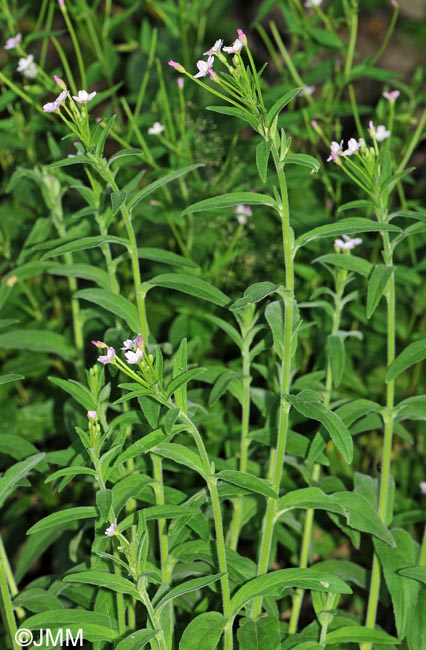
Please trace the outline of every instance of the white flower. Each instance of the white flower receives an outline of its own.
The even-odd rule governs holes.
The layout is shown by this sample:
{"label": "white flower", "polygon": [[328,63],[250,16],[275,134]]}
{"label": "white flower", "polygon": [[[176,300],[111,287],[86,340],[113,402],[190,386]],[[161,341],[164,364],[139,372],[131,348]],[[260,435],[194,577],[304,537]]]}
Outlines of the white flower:
{"label": "white flower", "polygon": [[377,142],[381,142],[391,136],[391,131],[387,130],[384,125],[378,125],[377,128],[371,120],[369,123],[369,133]]}
{"label": "white flower", "polygon": [[108,347],[108,350],[106,355],[102,355],[98,357],[98,361],[103,364],[107,364],[112,362],[115,356],[115,349],[112,347]]}
{"label": "white flower", "polygon": [[239,224],[243,225],[247,224],[247,222],[248,218],[252,216],[252,210],[250,206],[242,204],[240,204],[235,207],[236,218]]}
{"label": "white flower", "polygon": [[15,37],[10,37],[6,42],[4,49],[7,50],[13,49],[19,46],[20,43],[22,38],[22,34],[18,33]]}
{"label": "white flower", "polygon": [[142,359],[143,355],[143,351],[141,348],[137,348],[136,351],[128,350],[130,351],[125,352],[125,356],[128,364],[132,365],[134,364],[138,364]]}
{"label": "white flower", "polygon": [[313,85],[303,85],[302,89],[299,94],[306,96],[308,96],[312,95],[315,91],[316,87]]}
{"label": "white flower", "polygon": [[194,75],[194,78],[205,77],[208,73],[209,75],[209,71],[212,67],[214,62],[214,58],[211,54],[206,61],[200,60],[196,64],[199,71],[198,73]]}
{"label": "white flower", "polygon": [[421,481],[419,484],[420,491],[421,491],[423,495],[426,495],[426,481]]}
{"label": "white flower", "polygon": [[46,112],[53,112],[59,109],[63,102],[66,98],[68,96],[68,92],[69,91],[65,90],[60,93],[60,95],[53,101],[55,102],[50,102],[44,105],[43,107],[43,111]]}
{"label": "white flower", "polygon": [[117,528],[118,527],[117,520],[116,520],[105,530],[105,534],[108,538],[109,537],[115,536]]}
{"label": "white flower", "polygon": [[157,122],[154,122],[153,126],[148,129],[148,134],[153,135],[157,135],[161,134],[164,130],[165,128],[160,122],[156,121]]}
{"label": "white flower", "polygon": [[87,411],[87,416],[89,420],[93,420],[97,419],[97,412],[93,410],[89,410],[91,411]]}
{"label": "white flower", "polygon": [[398,90],[392,90],[394,91],[384,92],[382,93],[383,97],[387,99],[391,102],[393,102],[399,97],[400,93],[400,91]]}
{"label": "white flower", "polygon": [[346,235],[343,235],[343,241],[340,239],[336,239],[334,242],[335,249],[336,248],[343,251],[350,250],[354,249],[354,248],[362,243],[362,238],[353,238],[353,239]]}
{"label": "white flower", "polygon": [[203,54],[207,56],[216,54],[220,53],[220,51],[223,45],[223,39],[218,39],[212,47],[207,51],[203,53]]}
{"label": "white flower", "polygon": [[123,347],[120,349],[123,350],[130,350],[137,346],[137,340],[136,338],[134,339],[127,339],[124,341],[123,342]]}
{"label": "white flower", "polygon": [[339,161],[338,160],[338,155],[343,152],[342,151],[343,145],[343,140],[341,140],[340,143],[336,142],[337,141],[332,141],[330,147],[330,155],[327,159],[327,163],[328,162],[332,160],[335,162]]}
{"label": "white flower", "polygon": [[323,0],[306,0],[306,2],[304,4],[305,7],[311,8],[315,6],[318,7],[321,5]]}
{"label": "white flower", "polygon": [[364,139],[360,138],[358,141],[354,138],[350,138],[348,142],[348,148],[340,154],[343,156],[350,156],[354,154],[359,151],[360,148],[365,145]]}
{"label": "white flower", "polygon": [[73,96],[73,99],[77,102],[83,104],[85,104],[92,100],[96,95],[96,91],[89,93],[85,90],[79,90],[77,96]]}
{"label": "white flower", "polygon": [[243,41],[239,38],[238,38],[231,44],[233,45],[229,46],[223,47],[223,51],[229,53],[235,54],[239,52],[244,46],[244,45]]}
{"label": "white flower", "polygon": [[20,58],[18,62],[18,66],[17,71],[22,73],[26,77],[31,79],[35,79],[37,77],[38,71],[36,64],[34,62],[34,55],[29,55],[25,58]]}

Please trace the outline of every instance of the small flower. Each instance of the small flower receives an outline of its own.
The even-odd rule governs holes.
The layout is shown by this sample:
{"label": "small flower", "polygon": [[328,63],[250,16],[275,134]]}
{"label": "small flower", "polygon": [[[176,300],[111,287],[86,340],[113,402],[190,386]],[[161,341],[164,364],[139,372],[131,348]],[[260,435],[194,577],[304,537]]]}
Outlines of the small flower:
{"label": "small flower", "polygon": [[22,35],[23,34],[19,33],[14,37],[12,37],[8,38],[4,47],[5,50],[9,50],[18,47],[22,39]]}
{"label": "small flower", "polygon": [[25,58],[20,58],[18,62],[18,66],[17,71],[22,73],[26,77],[31,79],[35,79],[37,77],[38,71],[36,64],[34,62],[34,55],[29,55]]}
{"label": "small flower", "polygon": [[383,97],[387,99],[391,102],[394,102],[400,95],[400,91],[398,90],[392,90],[394,91],[384,92],[382,93]]}
{"label": "small flower", "polygon": [[96,90],[89,94],[86,90],[79,90],[77,96],[73,96],[73,99],[77,102],[83,104],[85,104],[92,100],[96,95],[97,94]]}
{"label": "small flower", "polygon": [[102,355],[98,357],[98,361],[103,364],[107,364],[112,362],[115,356],[115,349],[112,347],[108,347],[107,353],[106,355]]}
{"label": "small flower", "polygon": [[172,60],[169,60],[167,64],[174,68],[179,72],[184,73],[185,73],[185,68],[180,64]]}
{"label": "small flower", "polygon": [[67,87],[64,81],[57,75],[53,75],[53,78],[55,82],[62,90],[66,90],[67,88]]}
{"label": "small flower", "polygon": [[100,349],[104,349],[104,348],[108,347],[107,344],[101,341],[97,340],[92,340],[91,343],[96,347]]}
{"label": "small flower", "polygon": [[178,77],[177,81],[178,89],[182,91],[184,87],[184,78],[182,77]]}
{"label": "small flower", "polygon": [[124,341],[123,342],[123,347],[121,347],[121,350],[130,350],[136,347],[137,343],[137,339],[136,338],[134,339],[127,339]]}
{"label": "small flower", "polygon": [[68,91],[64,89],[56,99],[54,102],[52,102],[48,103],[43,106],[43,111],[46,112],[53,112],[59,109],[62,104],[68,95]]}
{"label": "small flower", "polygon": [[362,239],[357,237],[353,239],[346,235],[343,235],[343,241],[340,239],[335,239],[334,244],[335,248],[342,251],[351,250],[362,243]]}
{"label": "small flower", "polygon": [[89,410],[88,412],[87,410],[87,416],[89,420],[96,420],[97,418],[97,412],[93,410]]}
{"label": "small flower", "polygon": [[374,124],[370,119],[369,126],[369,132],[372,138],[374,138],[377,142],[381,142],[391,136],[391,131],[387,130],[384,125],[378,125],[376,128]]}
{"label": "small flower", "polygon": [[327,159],[327,162],[331,161],[338,162],[339,160],[339,154],[342,153],[343,145],[343,140],[341,140],[340,143],[336,142],[337,141],[332,141],[330,147],[330,155]]}
{"label": "small flower", "polygon": [[65,8],[65,0],[58,0],[58,4],[61,9]]}
{"label": "small flower", "polygon": [[309,8],[313,8],[314,6],[319,7],[322,3],[323,0],[306,0],[306,1],[304,4],[305,7]]}
{"label": "small flower", "polygon": [[111,537],[115,536],[117,529],[118,525],[116,519],[114,522],[110,524],[110,526],[105,530],[105,534],[107,537]]}
{"label": "small flower", "polygon": [[206,61],[200,60],[196,64],[199,71],[198,73],[194,75],[194,78],[205,77],[209,73],[209,69],[211,69],[213,65],[214,61],[214,58],[211,54]]}
{"label": "small flower", "polygon": [[223,39],[218,39],[212,47],[207,51],[203,53],[206,56],[214,55],[220,53],[220,51],[223,45]]}
{"label": "small flower", "polygon": [[157,122],[154,122],[153,126],[148,129],[148,134],[153,135],[157,135],[161,134],[164,130],[165,128],[160,122],[156,121]]}
{"label": "small flower", "polygon": [[128,364],[130,365],[137,364],[142,360],[143,354],[143,350],[139,348],[137,348],[135,352],[130,350],[124,353]]}
{"label": "small flower", "polygon": [[240,204],[235,207],[236,218],[239,224],[243,225],[247,224],[247,222],[248,218],[252,216],[252,210],[250,206],[242,204]]}
{"label": "small flower", "polygon": [[239,28],[237,31],[238,38],[243,44],[245,47],[247,44],[247,37],[243,30]]}
{"label": "small flower", "polygon": [[426,495],[426,481],[421,481],[419,484],[420,491],[421,491],[423,495]]}
{"label": "small flower", "polygon": [[313,85],[303,85],[303,86],[300,92],[298,93],[301,95],[308,96],[312,95],[315,91],[316,87]]}
{"label": "small flower", "polygon": [[365,141],[362,138],[357,141],[355,138],[351,138],[348,142],[348,148],[340,154],[343,156],[350,156],[354,154],[359,151],[360,148],[365,145]]}
{"label": "small flower", "polygon": [[218,78],[218,76],[211,67],[210,69],[209,67],[208,72],[208,73],[210,77],[213,81],[216,81]]}
{"label": "small flower", "polygon": [[223,47],[223,51],[229,53],[234,54],[238,53],[244,46],[245,44],[240,38],[236,38],[238,39],[235,39],[231,46],[229,46]]}

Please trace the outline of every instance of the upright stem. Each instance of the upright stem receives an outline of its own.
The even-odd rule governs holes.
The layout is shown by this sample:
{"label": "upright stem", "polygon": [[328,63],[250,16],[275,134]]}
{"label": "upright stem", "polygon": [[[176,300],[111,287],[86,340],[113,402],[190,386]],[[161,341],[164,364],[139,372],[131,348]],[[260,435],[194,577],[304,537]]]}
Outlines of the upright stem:
{"label": "upright stem", "polygon": [[[391,380],[387,383],[386,398],[386,408],[383,415],[384,425],[384,437],[381,464],[381,471],[378,512],[381,520],[386,524],[389,502],[389,483],[391,476],[391,460],[394,424],[392,412],[394,404],[395,380]],[[389,280],[387,290],[387,367],[395,360],[395,339],[396,335],[395,322],[395,280],[393,272]],[[381,569],[378,557],[374,554],[371,577],[370,590],[366,618],[366,627],[374,628],[375,624],[378,605],[381,576]],[[392,250],[388,233],[383,233],[384,253],[384,260],[387,266],[392,266]],[[361,644],[362,650],[372,650],[372,643]]]}
{"label": "upright stem", "polygon": [[10,572],[10,568],[1,538],[0,539],[0,609],[5,628],[8,632],[13,650],[19,650],[20,647],[14,638],[17,631],[16,623],[11,600],[11,595],[8,584],[8,573]]}
{"label": "upright stem", "polygon": [[[276,447],[271,450],[269,475],[272,488],[275,492],[279,492],[283,470],[288,432],[290,405],[284,397],[290,390],[292,351],[293,344],[294,296],[294,237],[290,222],[289,205],[287,187],[283,164],[279,159],[279,155],[274,142],[271,150],[275,165],[279,184],[281,204],[280,209],[284,257],[285,273],[284,316],[283,356],[281,368],[280,387],[280,401],[278,421],[278,429]],[[276,499],[268,498],[262,529],[258,563],[257,575],[262,575],[266,573],[269,567],[276,512]],[[252,608],[252,616],[256,617],[260,615],[262,607],[262,596],[254,600]]]}

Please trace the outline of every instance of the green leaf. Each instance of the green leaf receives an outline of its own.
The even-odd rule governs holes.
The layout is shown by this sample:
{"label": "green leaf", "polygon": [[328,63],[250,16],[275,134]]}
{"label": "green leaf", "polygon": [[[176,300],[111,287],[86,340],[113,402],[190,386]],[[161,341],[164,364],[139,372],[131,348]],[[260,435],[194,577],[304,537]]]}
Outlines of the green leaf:
{"label": "green leaf", "polygon": [[418,395],[406,399],[402,401],[394,408],[394,412],[396,415],[396,420],[399,421],[407,419],[416,420],[426,420],[426,401],[424,395]]}
{"label": "green leaf", "polygon": [[150,279],[148,284],[152,287],[158,286],[176,290],[202,299],[223,307],[229,303],[230,299],[221,291],[209,283],[195,276],[175,273],[176,274],[163,274]]}
{"label": "green leaf", "polygon": [[349,430],[337,414],[325,407],[323,403],[313,398],[312,391],[304,390],[296,396],[290,395],[285,397],[297,411],[306,417],[320,422],[328,432],[331,438],[336,445],[337,449],[341,452],[346,462],[351,464],[353,456],[353,444],[352,437]]}
{"label": "green leaf", "polygon": [[111,200],[112,216],[115,216],[125,202],[127,197],[127,193],[124,191],[119,191],[111,194]]}
{"label": "green leaf", "polygon": [[335,335],[329,335],[327,338],[327,353],[332,372],[333,385],[337,387],[340,385],[343,375],[345,367],[345,347],[341,336]]}
{"label": "green leaf", "polygon": [[99,612],[88,611],[76,608],[77,609],[62,609],[50,610],[35,615],[21,622],[21,627],[32,630],[49,629],[55,638],[55,633],[59,630],[67,628],[73,636],[74,640],[80,629],[84,631],[84,639],[89,642],[100,641],[104,643],[107,641],[112,641],[118,637],[117,623],[111,614],[103,614]]}
{"label": "green leaf", "polygon": [[308,26],[307,30],[309,34],[316,41],[321,45],[329,49],[343,50],[346,46],[344,42],[337,35],[337,34],[329,30]]}
{"label": "green leaf", "polygon": [[142,629],[144,630],[138,630],[133,632],[126,637],[116,646],[116,650],[142,650],[147,644],[151,640],[156,636],[158,632],[154,630]]}
{"label": "green leaf", "polygon": [[276,206],[276,202],[272,197],[255,192],[237,192],[235,193],[225,194],[203,200],[196,203],[185,209],[182,213],[183,215],[191,213],[219,209],[230,208],[240,204],[251,205],[266,205],[275,208]]}
{"label": "green leaf", "polygon": [[202,166],[202,164],[193,164],[177,171],[173,171],[148,185],[141,190],[137,192],[135,196],[129,201],[129,209],[133,210],[141,201],[154,192],[165,185]]}
{"label": "green leaf", "polygon": [[216,650],[219,643],[226,620],[224,616],[218,612],[211,611],[200,614],[191,620],[183,632],[179,645],[179,650]]}
{"label": "green leaf", "polygon": [[307,154],[294,153],[286,156],[285,161],[284,159],[285,164],[294,164],[306,167],[317,173],[321,167],[321,163],[314,157]]}
{"label": "green leaf", "polygon": [[104,571],[88,570],[83,572],[73,573],[64,577],[63,581],[67,583],[77,583],[94,585],[103,588],[109,589],[115,592],[130,595],[137,600],[141,600],[139,594],[134,584],[130,581],[118,575]]}
{"label": "green leaf", "polygon": [[414,566],[401,569],[398,572],[400,575],[417,580],[425,584],[426,584],[426,567],[422,566]]}
{"label": "green leaf", "polygon": [[399,638],[404,640],[411,623],[420,585],[415,581],[398,573],[400,570],[416,563],[417,554],[412,537],[408,532],[401,529],[393,529],[392,534],[396,544],[396,548],[390,548],[379,540],[374,539],[374,545],[381,565],[388,590],[391,596],[395,619],[395,623]]}
{"label": "green leaf", "polygon": [[207,110],[236,117],[250,124],[250,125],[256,132],[258,129],[257,121],[254,116],[250,113],[238,108],[229,106],[206,106]]}
{"label": "green leaf", "polygon": [[171,380],[167,387],[167,397],[171,397],[170,396],[181,387],[185,385],[202,374],[206,373],[206,368],[193,368],[182,373],[176,377]]}
{"label": "green leaf", "polygon": [[363,209],[374,210],[374,202],[367,200],[355,200],[342,204],[337,210],[338,213],[352,209],[358,209],[362,208]]}
{"label": "green leaf", "polygon": [[4,375],[0,376],[0,385],[1,385],[12,382],[19,381],[25,379],[24,375],[11,373]]}
{"label": "green leaf", "polygon": [[97,508],[93,506],[83,506],[79,507],[68,508],[49,515],[40,520],[27,531],[28,535],[40,532],[52,527],[61,527],[65,524],[75,521],[92,518],[96,518],[98,514]]}
{"label": "green leaf", "polygon": [[138,248],[138,255],[140,259],[145,259],[166,264],[170,266],[193,268],[198,268],[198,264],[187,258],[172,252],[158,248],[142,247],[144,248]]}
{"label": "green leaf", "polygon": [[344,269],[358,273],[364,277],[368,277],[373,269],[373,265],[366,260],[352,255],[348,255],[337,253],[331,253],[319,257],[313,260],[314,263],[318,262],[326,264],[330,264]]}
{"label": "green leaf", "polygon": [[375,222],[364,218],[353,217],[344,219],[334,223],[317,227],[298,237],[295,243],[296,248],[300,248],[310,242],[321,238],[332,237],[339,237],[343,234],[353,234],[367,232],[400,232],[400,228],[389,224]]}
{"label": "green leaf", "polygon": [[413,613],[411,624],[407,631],[407,641],[409,650],[418,650],[422,648],[426,648],[426,627],[424,623],[426,619],[426,589],[420,589],[415,610]]}
{"label": "green leaf", "polygon": [[96,408],[96,404],[92,395],[88,388],[87,388],[75,380],[66,380],[55,377],[48,377],[50,382],[56,385],[73,397],[74,400],[83,406],[86,411],[95,410]]}
{"label": "green leaf", "polygon": [[204,477],[205,477],[204,469],[198,456],[192,449],[176,443],[171,444],[167,443],[162,443],[154,449],[156,454],[174,461],[191,469]]}
{"label": "green leaf", "polygon": [[67,476],[71,476],[71,477],[83,475],[87,475],[91,476],[96,477],[97,475],[96,471],[91,468],[75,465],[75,466],[64,468],[50,474],[47,478],[45,482],[49,483],[59,478]]}
{"label": "green leaf", "polygon": [[[391,381],[397,378],[400,374],[413,365],[426,359],[426,337],[425,339],[421,339],[410,344],[399,354],[390,366],[385,377],[387,382]],[[1,334],[0,336],[0,342],[1,340]]]}
{"label": "green leaf", "polygon": [[76,292],[75,296],[93,303],[112,313],[122,319],[126,321],[130,329],[136,333],[139,331],[139,318],[137,309],[134,304],[119,294],[115,294],[108,290],[93,288],[91,289],[84,289]]}
{"label": "green leaf", "polygon": [[224,481],[238,486],[264,496],[277,499],[278,496],[272,489],[265,479],[260,478],[244,472],[232,470],[223,470],[216,474],[216,477]]}
{"label": "green leaf", "polygon": [[143,508],[144,517],[146,521],[162,519],[175,519],[181,517],[193,517],[199,515],[200,511],[198,507],[194,507],[178,505],[179,506],[165,505],[160,505]]}
{"label": "green leaf", "polygon": [[224,575],[219,573],[214,575],[192,579],[187,581],[186,582],[171,589],[155,606],[156,612],[160,610],[169,602],[180,596],[196,591],[217,581]]}
{"label": "green leaf", "polygon": [[101,518],[105,521],[110,521],[110,513],[112,505],[113,499],[113,493],[111,489],[104,489],[96,491],[96,504],[99,510]]}
{"label": "green leaf", "polygon": [[394,271],[394,267],[382,265],[376,265],[373,270],[368,283],[367,304],[366,314],[368,319],[372,316],[382,297],[386,289],[390,277]]}
{"label": "green leaf", "polygon": [[53,354],[66,360],[71,360],[74,355],[74,349],[69,343],[63,335],[46,330],[36,330],[30,329],[26,330],[20,329],[13,329],[15,330],[0,334],[0,349],[15,350],[25,350],[26,352],[49,353]]}
{"label": "green leaf", "polygon": [[268,112],[265,119],[265,123],[267,127],[270,127],[275,118],[280,113],[283,108],[287,105],[300,93],[301,89],[300,87],[297,87],[287,92],[274,103],[271,108]]}
{"label": "green leaf", "polygon": [[262,300],[269,295],[277,291],[281,287],[271,282],[265,281],[266,282],[261,282],[250,285],[244,292],[244,296],[233,303],[229,308],[233,311],[240,309],[249,305],[254,304]]}
{"label": "green leaf", "polygon": [[268,165],[271,148],[272,142],[265,140],[261,140],[256,148],[256,163],[259,175],[263,183],[266,183],[267,177]]}
{"label": "green leaf", "polygon": [[240,626],[237,632],[237,636],[240,648],[244,648],[244,650],[280,650],[281,646],[281,641],[280,624],[278,618],[272,615],[260,616],[255,620],[248,618],[242,618],[240,621]]}
{"label": "green leaf", "polygon": [[45,260],[62,255],[66,253],[92,249],[96,247],[101,246],[106,243],[115,243],[127,247],[129,246],[129,241],[123,238],[112,236],[96,236],[92,237],[79,238],[57,247],[44,254],[41,258],[41,260]]}
{"label": "green leaf", "polygon": [[326,645],[333,645],[343,643],[360,643],[367,642],[386,645],[395,644],[399,644],[399,640],[379,630],[358,626],[344,626],[327,634],[325,641]]}
{"label": "green leaf", "polygon": [[283,590],[289,588],[297,588],[317,590],[323,592],[344,593],[348,594],[352,593],[350,587],[339,578],[329,573],[318,571],[312,568],[304,569],[298,569],[295,568],[278,570],[271,573],[256,577],[245,584],[236,591],[231,600],[231,615],[236,616],[242,607],[249,601],[258,596],[275,595],[280,595]]}
{"label": "green leaf", "polygon": [[284,330],[285,316],[283,303],[281,300],[269,303],[266,307],[265,312],[265,317],[272,333],[275,351],[281,360],[283,356],[284,342]]}
{"label": "green leaf", "polygon": [[76,277],[93,282],[100,287],[106,289],[110,288],[110,280],[108,274],[103,270],[88,264],[72,264],[68,265],[64,264],[56,264],[47,267],[47,274],[69,277]]}
{"label": "green leaf", "polygon": [[44,459],[46,455],[45,453],[38,453],[17,463],[8,469],[0,479],[0,507],[2,506],[10,494],[14,492],[16,486],[30,473],[32,469]]}
{"label": "green leaf", "polygon": [[114,467],[118,467],[128,460],[144,454],[146,453],[155,447],[160,443],[166,439],[161,429],[157,429],[134,443],[129,447],[118,457],[114,463]]}
{"label": "green leaf", "polygon": [[230,338],[237,346],[241,350],[243,346],[242,338],[236,328],[223,319],[212,314],[205,313],[203,316],[204,318],[213,323],[227,333]]}

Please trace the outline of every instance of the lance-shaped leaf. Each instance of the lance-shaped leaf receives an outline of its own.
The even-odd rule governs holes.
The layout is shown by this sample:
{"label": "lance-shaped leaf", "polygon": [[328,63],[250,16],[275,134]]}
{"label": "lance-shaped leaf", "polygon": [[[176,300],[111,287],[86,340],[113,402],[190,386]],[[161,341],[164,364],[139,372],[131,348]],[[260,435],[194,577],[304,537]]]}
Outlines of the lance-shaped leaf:
{"label": "lance-shaped leaf", "polygon": [[411,366],[426,359],[426,338],[414,342],[408,345],[396,358],[389,368],[386,375],[386,381],[391,381],[395,379],[405,370]]}
{"label": "lance-shaped leaf", "polygon": [[309,231],[298,237],[295,243],[295,247],[299,248],[310,242],[321,238],[334,237],[339,237],[343,234],[351,235],[352,234],[367,232],[394,232],[399,233],[401,229],[391,224],[380,223],[368,220],[370,219],[353,217],[344,219],[334,223],[317,227]]}
{"label": "lance-shaped leaf", "polygon": [[223,307],[229,303],[230,299],[221,291],[209,283],[195,276],[175,273],[177,274],[162,274],[151,279],[147,285],[153,287],[158,286],[179,291],[202,299]]}
{"label": "lance-shaped leaf", "polygon": [[230,208],[240,204],[253,205],[266,205],[272,207],[276,207],[276,202],[272,197],[258,193],[252,192],[235,192],[205,199],[190,206],[183,211],[182,215],[198,212],[219,209]]}
{"label": "lance-shaped leaf", "polygon": [[330,645],[331,646],[344,643],[371,643],[383,645],[390,645],[399,644],[399,640],[395,637],[391,636],[386,633],[379,630],[358,626],[345,626],[328,633],[325,640],[326,646]]}
{"label": "lance-shaped leaf", "polygon": [[261,282],[250,285],[244,292],[244,296],[233,303],[229,308],[233,311],[240,309],[249,305],[257,303],[278,290],[280,286],[268,281]]}
{"label": "lance-shaped leaf", "polygon": [[135,194],[128,203],[130,209],[134,209],[141,201],[161,187],[202,166],[202,164],[193,164],[191,165],[176,171],[170,172],[170,173],[151,183]]}
{"label": "lance-shaped leaf", "polygon": [[140,596],[135,586],[132,582],[121,576],[105,571],[88,570],[82,572],[74,573],[64,577],[63,582],[88,584],[103,588],[109,589],[117,593],[130,595],[137,600],[140,600]]}
{"label": "lance-shaped leaf", "polygon": [[84,630],[84,639],[90,642],[99,641],[103,643],[106,641],[112,641],[118,637],[117,621],[109,614],[103,614],[100,612],[88,611],[79,608],[73,609],[61,609],[50,610],[34,615],[22,622],[22,627],[30,630],[49,629],[54,639],[59,630],[66,628],[68,633],[73,635],[73,645],[76,645],[76,638],[80,630]]}
{"label": "lance-shaped leaf", "polygon": [[366,314],[368,319],[372,316],[382,297],[386,289],[389,279],[394,271],[394,267],[382,265],[376,265],[374,268],[369,280],[367,298],[367,303]]}
{"label": "lance-shaped leaf", "polygon": [[218,612],[203,612],[197,616],[188,624],[183,633],[179,645],[179,650],[199,650],[200,647],[204,650],[216,650],[219,643],[226,620],[224,616]]}
{"label": "lance-shaped leaf", "polygon": [[0,507],[1,507],[9,495],[13,493],[16,487],[31,471],[38,464],[45,458],[46,453],[38,453],[15,464],[6,471],[0,481]]}
{"label": "lance-shaped leaf", "polygon": [[68,508],[52,514],[45,517],[39,521],[28,530],[27,534],[32,534],[43,531],[49,528],[56,527],[60,528],[72,522],[90,518],[94,518],[98,516],[98,511],[96,507],[92,506],[82,506],[80,507]]}
{"label": "lance-shaped leaf", "polygon": [[112,313],[120,318],[125,319],[133,333],[139,331],[139,321],[137,309],[133,303],[132,303],[123,296],[114,293],[108,290],[95,288],[91,289],[84,289],[76,292],[75,296],[93,303]]}
{"label": "lance-shaped leaf", "polygon": [[217,478],[264,496],[277,499],[279,497],[270,486],[265,479],[260,478],[244,472],[232,470],[224,470],[216,474]]}

